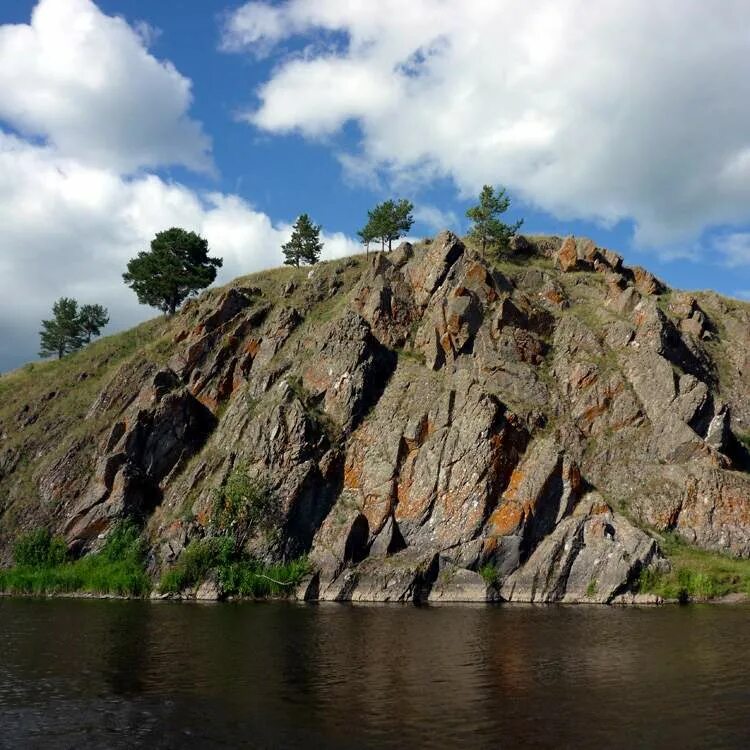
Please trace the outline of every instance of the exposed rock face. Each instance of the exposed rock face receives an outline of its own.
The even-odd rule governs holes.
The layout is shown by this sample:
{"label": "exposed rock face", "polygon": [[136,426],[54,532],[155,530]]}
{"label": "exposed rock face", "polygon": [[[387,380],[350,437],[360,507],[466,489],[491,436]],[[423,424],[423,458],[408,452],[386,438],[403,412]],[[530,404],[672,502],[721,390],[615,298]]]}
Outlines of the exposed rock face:
{"label": "exposed rock face", "polygon": [[[33,403],[12,402],[0,415],[0,554],[7,560],[12,529],[45,522],[82,553],[95,548],[117,519],[131,515],[146,522],[153,573],[176,559],[190,540],[212,533],[212,510],[218,489],[237,470],[260,479],[275,504],[267,525],[245,528],[239,540],[248,552],[268,562],[307,554],[314,570],[297,594],[304,599],[395,601],[627,602],[642,569],[666,564],[649,528],[673,532],[704,548],[750,557],[750,458],[740,438],[750,431],[750,308],[712,295],[673,293],[645,269],[627,267],[620,256],[583,238],[517,238],[505,263],[494,266],[447,231],[430,241],[307,269],[275,271],[192,300],[165,328],[158,345],[140,350],[95,384],[91,377],[45,389]],[[88,389],[77,423],[60,421],[61,404],[79,389]],[[216,581],[207,581],[192,593],[203,600],[221,597]],[[20,489],[32,484],[40,500],[24,506]]]}

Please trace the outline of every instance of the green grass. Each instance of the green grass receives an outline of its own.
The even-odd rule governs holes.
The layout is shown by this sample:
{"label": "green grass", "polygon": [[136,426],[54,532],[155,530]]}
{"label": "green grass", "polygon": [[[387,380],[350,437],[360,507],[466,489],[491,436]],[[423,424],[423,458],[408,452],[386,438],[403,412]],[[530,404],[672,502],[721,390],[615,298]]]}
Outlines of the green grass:
{"label": "green grass", "polygon": [[499,579],[497,568],[492,564],[487,563],[479,569],[479,573],[488,586],[496,586]]}
{"label": "green grass", "polygon": [[639,589],[644,592],[656,594],[666,599],[676,599],[682,602],[711,599],[734,593],[750,594],[750,560],[730,557],[719,553],[705,551],[687,544],[674,535],[669,533],[661,544],[662,550],[670,561],[672,568],[668,573],[647,569],[642,572],[639,582]]}
{"label": "green grass", "polygon": [[223,591],[227,594],[259,598],[287,596],[292,593],[295,587],[311,569],[305,557],[288,562],[274,565],[265,565],[250,559],[241,560],[219,569],[219,580]]}
{"label": "green grass", "polygon": [[305,558],[273,565],[266,565],[236,550],[235,540],[228,536],[216,536],[193,541],[187,546],[174,565],[163,573],[158,589],[164,593],[179,593],[197,586],[211,574],[216,574],[223,594],[261,598],[273,596],[286,596],[292,593],[295,587],[309,570],[309,564]]}
{"label": "green grass", "polygon": [[15,546],[16,564],[14,568],[0,571],[0,592],[29,595],[45,595],[67,593],[86,593],[138,597],[146,595],[150,589],[150,582],[144,570],[144,547],[138,530],[133,524],[123,523],[113,529],[101,551],[74,561],[66,560],[64,553],[64,542],[46,532],[34,532],[19,539]]}

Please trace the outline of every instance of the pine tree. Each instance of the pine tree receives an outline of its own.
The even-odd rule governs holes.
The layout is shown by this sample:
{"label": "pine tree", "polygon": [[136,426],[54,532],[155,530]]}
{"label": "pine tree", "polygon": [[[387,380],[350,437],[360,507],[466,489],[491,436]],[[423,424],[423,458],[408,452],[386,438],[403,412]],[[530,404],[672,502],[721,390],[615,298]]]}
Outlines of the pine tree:
{"label": "pine tree", "polygon": [[360,238],[361,243],[365,246],[366,255],[369,255],[369,249],[370,243],[376,239],[376,236],[373,232],[372,228],[369,223],[360,230],[357,233]]}
{"label": "pine tree", "polygon": [[207,241],[195,233],[177,227],[156,234],[151,243],[149,251],[143,251],[129,261],[126,272],[123,276],[124,282],[135,291],[141,304],[146,304],[172,314],[187,297],[208,286],[215,280],[218,268],[222,267],[222,259],[209,257]]}
{"label": "pine tree", "polygon": [[298,217],[292,228],[292,234],[290,240],[281,246],[285,257],[284,264],[299,267],[300,263],[314,264],[318,262],[324,244],[320,240],[321,226],[313,224],[308,214],[304,213]]}
{"label": "pine tree", "polygon": [[506,212],[511,204],[504,188],[498,188],[496,192],[491,185],[484,185],[479,197],[479,204],[468,209],[465,215],[474,222],[469,234],[472,239],[479,243],[483,256],[488,246],[503,250],[507,248],[510,240],[516,233],[524,221],[522,220],[510,225],[501,221],[498,216]]}
{"label": "pine tree", "polygon": [[81,306],[79,316],[82,333],[86,338],[86,343],[90,343],[92,337],[99,336],[102,328],[108,324],[109,320],[109,316],[107,308],[98,304],[87,304]]}
{"label": "pine tree", "polygon": [[381,251],[385,250],[386,243],[390,252],[392,248],[392,242],[407,234],[413,224],[413,204],[404,198],[398,201],[388,200],[375,206],[372,210],[368,211],[368,222],[358,233],[364,243],[369,245],[369,241],[378,239],[381,244]]}
{"label": "pine tree", "polygon": [[53,304],[53,318],[49,320],[43,320],[40,335],[41,343],[39,356],[45,358],[56,354],[59,360],[66,354],[81,348],[84,342],[83,333],[79,316],[78,304],[75,299],[62,297]]}

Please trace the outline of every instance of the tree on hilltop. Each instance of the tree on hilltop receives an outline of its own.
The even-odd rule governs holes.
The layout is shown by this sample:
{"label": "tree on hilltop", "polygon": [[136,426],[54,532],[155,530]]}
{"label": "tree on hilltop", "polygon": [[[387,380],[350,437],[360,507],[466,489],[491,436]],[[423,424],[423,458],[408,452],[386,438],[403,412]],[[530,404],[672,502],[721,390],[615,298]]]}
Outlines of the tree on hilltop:
{"label": "tree on hilltop", "polygon": [[40,335],[41,342],[39,356],[45,358],[56,354],[59,360],[68,353],[80,349],[83,344],[83,337],[79,319],[78,303],[75,299],[62,297],[54,303],[52,308],[53,318],[48,320],[42,320]]}
{"label": "tree on hilltop", "polygon": [[210,285],[216,278],[217,271],[222,265],[222,259],[209,257],[208,242],[197,233],[179,228],[171,228],[156,234],[150,245],[150,250],[141,252],[128,263],[123,279],[136,293],[140,303],[158,308],[172,315],[187,297]]}
{"label": "tree on hilltop", "polygon": [[468,209],[465,215],[474,223],[468,235],[480,245],[483,255],[489,246],[502,250],[507,249],[509,242],[523,223],[522,219],[512,224],[507,224],[501,221],[498,217],[507,211],[510,206],[510,200],[504,188],[498,188],[496,192],[491,185],[484,185],[479,197],[479,204]]}
{"label": "tree on hilltop", "polygon": [[99,304],[84,305],[79,309],[77,301],[72,298],[62,297],[53,304],[52,312],[54,316],[50,319],[42,321],[40,335],[41,342],[39,356],[44,358],[55,355],[60,359],[67,354],[78,350],[85,344],[90,342],[93,336],[98,336],[101,330],[109,321],[108,312],[106,308]]}
{"label": "tree on hilltop", "polygon": [[107,308],[98,304],[86,304],[81,306],[79,316],[82,334],[86,337],[86,343],[90,343],[92,337],[100,335],[101,329],[107,325],[109,321],[109,314]]}
{"label": "tree on hilltop", "polygon": [[379,240],[381,244],[381,251],[384,250],[387,242],[389,253],[392,248],[392,242],[407,234],[413,225],[413,204],[404,198],[397,201],[389,200],[377,205],[368,212],[368,222],[358,233],[363,242],[368,248],[370,241]]}
{"label": "tree on hilltop", "polygon": [[298,267],[304,263],[312,265],[318,262],[324,243],[320,241],[321,225],[315,225],[311,220],[308,214],[302,213],[297,219],[293,226],[290,240],[282,246],[282,251],[285,257],[284,264]]}

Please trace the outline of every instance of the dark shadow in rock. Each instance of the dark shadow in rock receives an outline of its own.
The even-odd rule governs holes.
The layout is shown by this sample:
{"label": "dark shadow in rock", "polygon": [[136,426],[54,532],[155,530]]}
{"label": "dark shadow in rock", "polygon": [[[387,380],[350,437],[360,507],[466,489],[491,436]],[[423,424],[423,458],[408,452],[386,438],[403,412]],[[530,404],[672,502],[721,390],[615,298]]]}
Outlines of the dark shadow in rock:
{"label": "dark shadow in rock", "polygon": [[437,552],[432,558],[428,566],[417,574],[412,585],[411,599],[416,604],[422,604],[427,602],[430,593],[437,579],[439,572],[439,560],[440,556]]}
{"label": "dark shadow in rock", "polygon": [[374,359],[374,366],[367,374],[367,378],[363,386],[362,397],[352,417],[350,430],[354,431],[368,412],[378,403],[391,377],[396,370],[398,358],[396,352],[384,346],[370,333],[371,345],[375,350]]}
{"label": "dark shadow in rock", "polygon": [[343,484],[344,465],[343,456],[337,456],[334,464],[327,473],[327,478],[322,476],[317,468],[308,475],[303,484],[299,495],[289,512],[284,528],[284,555],[288,558],[295,558],[310,552],[314,536],[333,507],[342,490]]}
{"label": "dark shadow in rock", "polygon": [[344,563],[355,565],[365,559],[368,553],[369,529],[369,524],[365,516],[361,514],[355,518],[346,540],[344,550]]}
{"label": "dark shadow in rock", "polygon": [[729,458],[732,464],[732,468],[739,471],[750,473],[750,451],[745,443],[738,439],[734,433],[729,430],[725,455]]}

